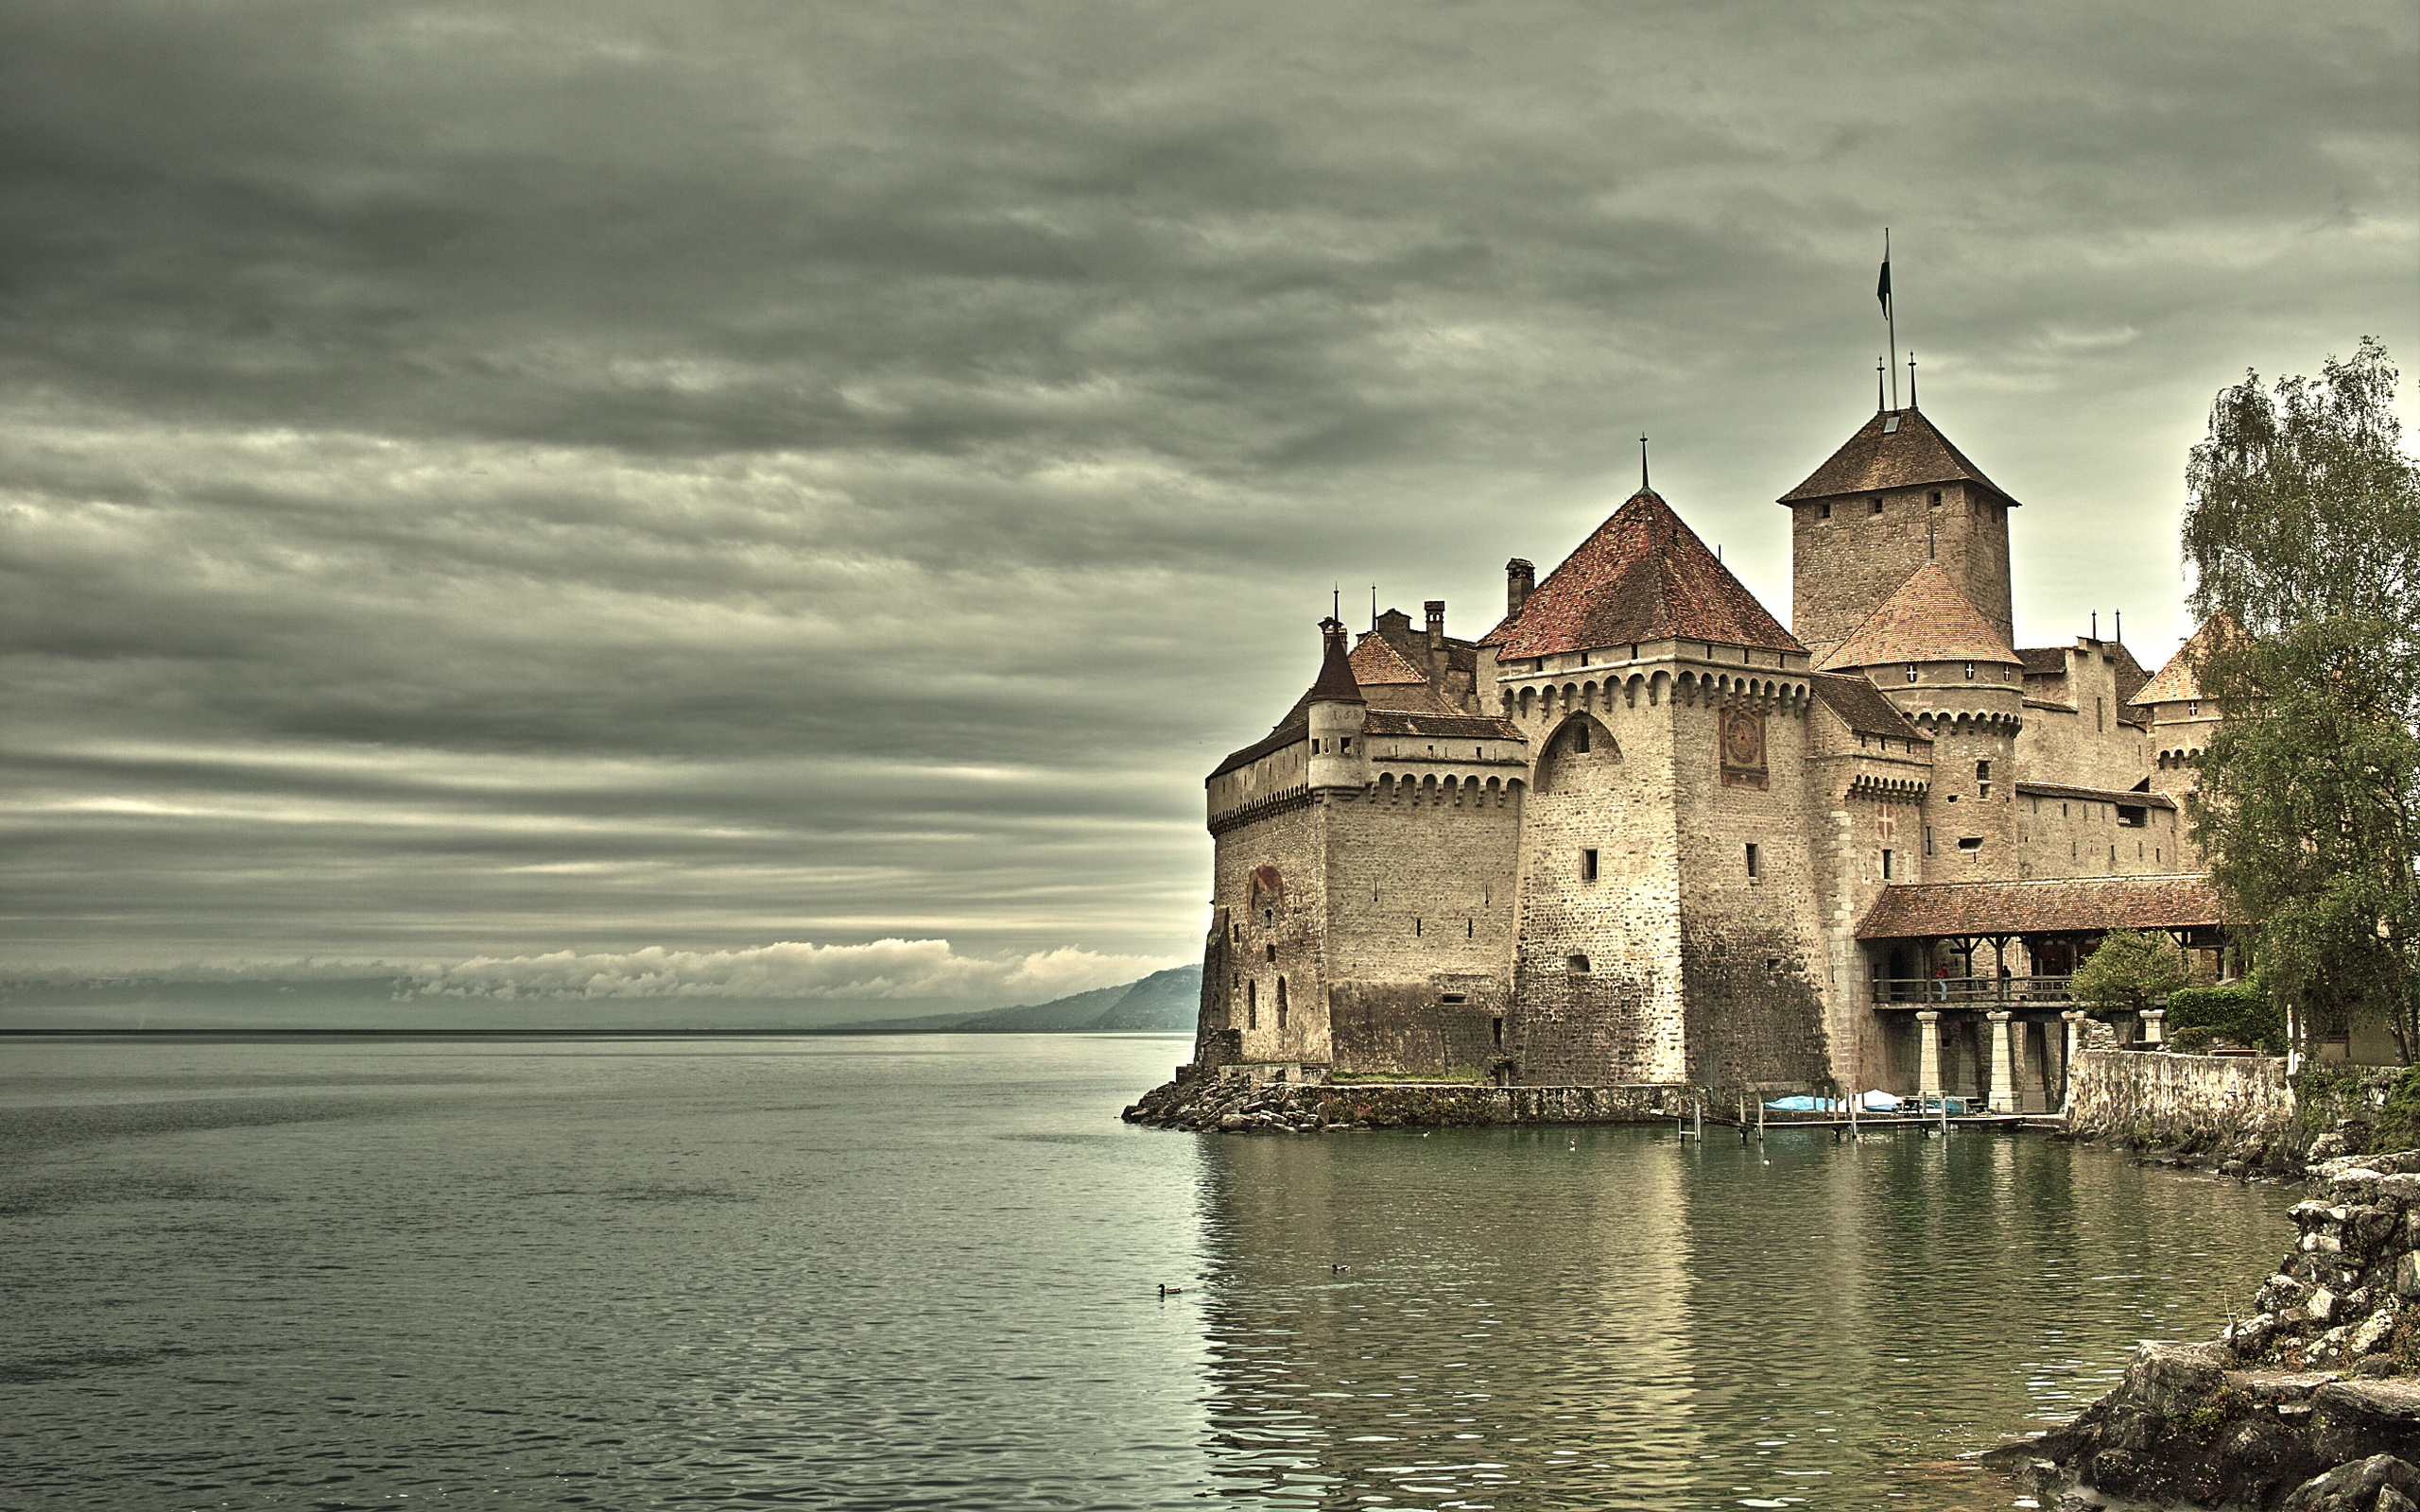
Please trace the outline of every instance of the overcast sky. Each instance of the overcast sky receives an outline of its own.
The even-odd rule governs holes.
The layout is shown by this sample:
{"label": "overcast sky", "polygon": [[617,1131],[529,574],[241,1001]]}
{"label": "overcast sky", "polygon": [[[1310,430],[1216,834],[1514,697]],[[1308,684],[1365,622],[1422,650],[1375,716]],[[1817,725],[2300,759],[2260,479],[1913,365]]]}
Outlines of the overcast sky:
{"label": "overcast sky", "polygon": [[328,960],[433,963],[457,982],[1040,999],[1194,955],[1209,881],[1201,779],[1222,753],[1257,738],[1309,679],[1332,582],[1355,615],[1443,596],[1460,636],[1494,623],[1508,555],[1553,565],[1635,485],[1635,437],[1651,433],[1657,488],[1787,621],[1788,516],[1773,505],[1873,411],[1883,226],[1926,410],[2013,497],[2018,639],[2044,644],[2117,611],[2152,665],[2186,632],[2174,537],[2184,459],[2216,390],[2243,372],[2310,371],[2369,333],[2420,370],[2420,60],[2411,4],[285,4],[13,0],[0,19],[0,548],[3,971]]}

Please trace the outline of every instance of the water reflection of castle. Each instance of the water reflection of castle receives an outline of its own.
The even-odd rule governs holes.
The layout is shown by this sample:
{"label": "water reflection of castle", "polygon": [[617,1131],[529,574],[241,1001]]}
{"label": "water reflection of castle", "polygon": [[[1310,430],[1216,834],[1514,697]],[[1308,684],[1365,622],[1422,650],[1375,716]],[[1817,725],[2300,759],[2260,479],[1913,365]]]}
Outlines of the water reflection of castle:
{"label": "water reflection of castle", "polygon": [[1208,1275],[1194,1297],[1208,1344],[1208,1460],[1213,1480],[1234,1495],[1342,1508],[1380,1503],[1690,1507],[1825,1494],[1858,1505],[1910,1485],[1894,1477],[2072,1413],[2101,1390],[2141,1334],[2198,1331],[2260,1267],[2211,1267],[2206,1255],[2263,1256],[2275,1205],[2256,1190],[2228,1195],[2047,1142],[1981,1136],[1840,1144],[1809,1132],[1775,1133],[1765,1146],[1683,1143],[1650,1130],[1599,1128],[1205,1141],[1201,1223]]}
{"label": "water reflection of castle", "polygon": [[1679,1083],[1986,1091],[1996,1109],[2034,1109],[2053,1096],[2076,1034],[2064,984],[2079,954],[2113,927],[2168,931],[2190,950],[2219,947],[2217,905],[2178,814],[2216,712],[2199,696],[2189,647],[2151,678],[2116,639],[2019,650],[2013,644],[2008,497],[1918,409],[1878,412],[1782,502],[1792,512],[1794,627],[1784,629],[1657,494],[1643,488],[1540,582],[1527,560],[1510,562],[1505,617],[1475,642],[1446,635],[1443,602],[1427,603],[1425,627],[1392,610],[1354,642],[1329,619],[1319,677],[1267,737],[1227,757],[1206,782],[1217,857],[1196,1064],[1215,1074],[1319,1077],[1332,1071],[1486,1075],[1503,1083]]}

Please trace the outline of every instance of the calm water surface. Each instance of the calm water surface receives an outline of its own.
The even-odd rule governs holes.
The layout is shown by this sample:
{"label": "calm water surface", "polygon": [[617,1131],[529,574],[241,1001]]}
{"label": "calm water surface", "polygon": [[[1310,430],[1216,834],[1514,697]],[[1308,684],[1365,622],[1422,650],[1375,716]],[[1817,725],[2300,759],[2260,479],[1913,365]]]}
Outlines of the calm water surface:
{"label": "calm water surface", "polygon": [[2137,1338],[2204,1335],[2284,1247],[2290,1194],[2150,1170],[2031,1136],[1681,1145],[1657,1129],[1221,1138],[1125,1128],[1114,1116],[1188,1048],[1163,1038],[972,1037],[738,1041],[0,1041],[0,1507],[354,1507],[466,1503],[495,1506],[1183,1506],[1211,1499],[1297,1507],[2004,1507],[2014,1493],[1959,1456],[2065,1417],[2103,1388]]}

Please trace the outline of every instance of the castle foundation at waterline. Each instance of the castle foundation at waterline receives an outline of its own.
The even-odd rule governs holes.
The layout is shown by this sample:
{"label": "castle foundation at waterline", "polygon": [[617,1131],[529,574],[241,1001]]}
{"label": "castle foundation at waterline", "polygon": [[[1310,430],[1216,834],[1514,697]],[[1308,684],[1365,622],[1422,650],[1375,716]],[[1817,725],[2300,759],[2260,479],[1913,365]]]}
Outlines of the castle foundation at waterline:
{"label": "castle foundation at waterline", "polygon": [[[1790,511],[1795,623],[1785,629],[1657,493],[1642,488],[1545,576],[1512,558],[1502,618],[1476,639],[1448,634],[1444,602],[1378,615],[1365,633],[1322,621],[1316,678],[1266,736],[1223,760],[1206,780],[1216,871],[1194,1059],[1179,1076],[1316,1083],[1358,1077],[1539,1087],[1688,1088],[1720,1107],[1754,1093],[1948,1092],[2007,1113],[2055,1111],[2085,1026],[2066,990],[2076,963],[2111,929],[2159,931],[2221,971],[2227,962],[2215,899],[2180,816],[2210,728],[2189,645],[2153,677],[2114,638],[2023,648],[2012,643],[2011,499],[1914,407],[1879,412],[1778,503]],[[2155,1014],[2132,1031],[2156,1041]]]}

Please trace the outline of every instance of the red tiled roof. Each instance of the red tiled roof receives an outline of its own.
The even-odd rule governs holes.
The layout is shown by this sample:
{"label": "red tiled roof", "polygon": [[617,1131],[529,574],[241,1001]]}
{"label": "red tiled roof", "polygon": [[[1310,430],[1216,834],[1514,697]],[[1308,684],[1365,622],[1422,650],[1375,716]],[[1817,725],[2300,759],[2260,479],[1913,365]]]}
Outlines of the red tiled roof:
{"label": "red tiled roof", "polygon": [[2141,707],[2160,702],[2199,699],[2204,696],[2198,679],[2198,665],[2218,644],[2236,633],[2233,622],[2221,618],[2204,624],[2128,701]]}
{"label": "red tiled roof", "polygon": [[1948,938],[2026,934],[2087,934],[2118,929],[2163,929],[2221,923],[2219,897],[2204,874],[2173,874],[2160,876],[2033,881],[1888,885],[1856,933],[1858,939]]}
{"label": "red tiled roof", "polygon": [[1846,723],[1853,731],[1931,743],[1931,737],[1923,733],[1874,684],[1862,676],[1817,673],[1809,680],[1820,701]]}
{"label": "red tiled roof", "polygon": [[1365,690],[1379,684],[1425,683],[1428,679],[1421,668],[1409,661],[1377,631],[1363,632],[1349,657],[1351,670],[1357,683]]}
{"label": "red tiled roof", "polygon": [[1365,720],[1364,735],[1412,735],[1457,739],[1479,739],[1527,741],[1518,726],[1510,721],[1492,717],[1462,714],[1434,715],[1374,710]]}
{"label": "red tiled roof", "polygon": [[[1782,505],[1936,483],[1962,481],[1980,485],[2013,507],[2017,503],[1984,475],[1919,411],[1911,409],[1876,414],[1805,481],[1781,498]],[[1895,417],[1899,422],[1893,430],[1888,423]]]}
{"label": "red tiled roof", "polygon": [[2048,797],[2135,807],[2174,809],[2178,806],[2169,796],[2142,789],[2110,790],[2024,781],[2019,781],[2014,786],[2019,795]]}
{"label": "red tiled roof", "polygon": [[2028,678],[2046,677],[2065,677],[2066,673],[2066,653],[2068,648],[2064,646],[2018,648],[2016,654],[2023,667],[2023,675]]}
{"label": "red tiled roof", "polygon": [[1478,644],[1496,646],[1499,659],[1521,659],[1644,641],[1683,639],[1788,651],[1804,650],[1655,492],[1636,493],[1536,587],[1521,609]]}
{"label": "red tiled roof", "polygon": [[1980,662],[2021,665],[2020,659],[1935,561],[1921,566],[1823,662],[1820,670],[1833,671],[1913,662]]}

